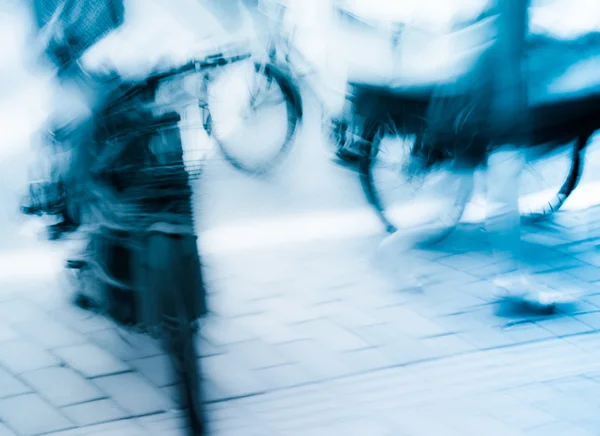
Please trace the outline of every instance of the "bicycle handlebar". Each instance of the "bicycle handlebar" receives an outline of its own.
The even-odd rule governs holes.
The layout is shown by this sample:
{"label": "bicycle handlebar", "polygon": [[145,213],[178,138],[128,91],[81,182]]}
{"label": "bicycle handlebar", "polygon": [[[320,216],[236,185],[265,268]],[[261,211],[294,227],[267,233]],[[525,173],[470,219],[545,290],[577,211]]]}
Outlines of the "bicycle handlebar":
{"label": "bicycle handlebar", "polygon": [[185,74],[191,72],[199,72],[207,69],[220,67],[243,60],[247,59],[251,57],[251,53],[245,53],[238,55],[228,56],[223,53],[215,53],[217,54],[210,55],[201,60],[194,60],[180,66],[163,71],[160,71],[152,73],[146,78],[146,81],[158,81],[182,74]]}

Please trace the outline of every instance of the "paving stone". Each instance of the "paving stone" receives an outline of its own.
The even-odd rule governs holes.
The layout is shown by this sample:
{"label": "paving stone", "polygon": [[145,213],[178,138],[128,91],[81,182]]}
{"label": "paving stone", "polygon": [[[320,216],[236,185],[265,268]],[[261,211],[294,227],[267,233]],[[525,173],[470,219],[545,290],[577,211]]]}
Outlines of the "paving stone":
{"label": "paving stone", "polygon": [[118,436],[148,436],[148,431],[144,428],[134,419],[129,419],[129,420],[110,422],[89,426],[53,433],[51,433],[51,436],[109,436],[113,435]]}
{"label": "paving stone", "polygon": [[560,436],[564,435],[575,436],[593,436],[597,433],[590,432],[578,426],[568,422],[562,421],[558,421],[553,423],[542,425],[531,429],[526,432],[527,436]]}
{"label": "paving stone", "polygon": [[159,435],[180,436],[186,436],[190,433],[187,427],[187,423],[186,418],[183,412],[172,412],[157,415],[153,415],[139,418],[138,421],[143,427],[148,429],[153,434]]}
{"label": "paving stone", "polygon": [[484,414],[475,413],[464,419],[462,424],[457,425],[456,427],[462,430],[465,436],[477,436],[483,434],[491,436],[502,436],[506,435],[517,436],[525,436],[524,432],[514,426],[508,424],[497,418]]}
{"label": "paving stone", "polygon": [[293,387],[307,384],[313,382],[315,378],[309,371],[309,369],[301,367],[299,364],[287,364],[259,369],[255,371],[256,377],[261,381],[261,385],[264,386],[265,391],[269,391]]}
{"label": "paving stone", "polygon": [[395,359],[377,347],[372,347],[359,350],[347,352],[342,354],[341,357],[346,365],[355,373],[368,372],[388,367],[393,366],[397,363]]}
{"label": "paving stone", "polygon": [[86,426],[123,419],[128,417],[128,413],[121,409],[117,404],[110,400],[106,399],[92,401],[61,408],[62,413],[68,417],[73,422],[79,426]]}
{"label": "paving stone", "polygon": [[57,365],[61,362],[58,359],[46,351],[42,347],[24,340],[17,340],[13,341],[0,343],[0,364],[9,370],[13,375]]}
{"label": "paving stone", "polygon": [[477,267],[469,271],[470,274],[478,278],[486,279],[495,275],[511,272],[514,268],[514,263],[508,260],[504,260],[493,264]]}
{"label": "paving stone", "polygon": [[600,312],[594,312],[590,313],[584,313],[573,316],[578,321],[585,324],[595,330],[600,329]]}
{"label": "paving stone", "polygon": [[217,316],[225,318],[234,318],[240,316],[259,315],[265,311],[265,300],[248,300],[244,298],[232,298],[231,293],[222,293],[211,296],[210,300],[209,300],[211,311],[215,313]]}
{"label": "paving stone", "polygon": [[472,311],[463,311],[439,316],[435,318],[435,323],[446,329],[447,332],[458,333],[468,332],[474,330],[476,331],[482,328],[491,328],[495,323],[502,324],[502,321],[493,319],[486,322],[483,321],[478,314]]}
{"label": "paving stone", "polygon": [[200,359],[200,366],[205,378],[210,379],[227,398],[252,395],[263,392],[264,387],[253,372],[248,369],[243,367],[240,363],[227,358],[226,355],[218,355]]}
{"label": "paving stone", "polygon": [[357,327],[362,327],[380,324],[382,324],[384,321],[375,317],[372,313],[365,310],[359,310],[351,306],[343,300],[320,306],[320,315],[330,320],[339,326],[350,331]]}
{"label": "paving stone", "polygon": [[52,367],[22,374],[22,379],[38,393],[44,397],[53,405],[59,407],[101,399],[105,396],[94,384],[87,380],[70,368],[58,367]]}
{"label": "paving stone", "polygon": [[91,338],[94,343],[98,345],[109,353],[125,361],[156,356],[164,353],[156,341],[142,334],[135,334],[122,330],[112,328],[88,333],[88,337]]}
{"label": "paving stone", "polygon": [[327,320],[321,319],[298,324],[294,328],[300,330],[305,337],[311,338],[315,338],[325,346],[332,350],[341,352],[362,349],[368,347],[367,343],[359,337]]}
{"label": "paving stone", "polygon": [[400,340],[406,336],[403,332],[399,332],[392,328],[390,323],[380,324],[353,329],[355,333],[367,342],[368,346],[374,347],[385,346]]}
{"label": "paving stone", "polygon": [[534,264],[539,263],[543,263],[548,261],[554,259],[564,256],[564,254],[557,250],[549,248],[543,244],[532,243],[530,244],[527,243],[523,244],[522,243],[521,252],[522,257],[525,262]]}
{"label": "paving stone", "polygon": [[[394,303],[394,299],[399,299],[398,304],[405,302],[405,296],[398,292],[394,291],[387,292],[379,291],[380,288],[373,286],[368,286],[361,289],[360,292],[353,293],[348,299],[348,303],[356,309],[359,310],[365,310],[374,315],[379,320],[376,314],[377,309],[379,309],[387,307]],[[389,290],[389,285],[382,285],[384,290]]]}
{"label": "paving stone", "polygon": [[550,320],[538,321],[535,323],[539,326],[549,331],[556,336],[561,336],[577,334],[589,332],[594,330],[594,328],[572,317],[566,316],[562,317],[558,317]]}
{"label": "paving stone", "polygon": [[451,436],[458,436],[464,434],[464,429],[459,429],[450,425],[442,419],[431,419],[431,417],[422,412],[411,410],[409,415],[402,415],[397,418],[397,425],[396,429],[401,432],[408,435],[431,435],[435,434]]}
{"label": "paving stone", "polygon": [[424,346],[432,350],[435,355],[439,357],[444,356],[448,356],[470,352],[475,351],[477,347],[463,339],[458,334],[449,334],[421,339]]}
{"label": "paving stone", "polygon": [[593,426],[598,424],[598,414],[600,410],[600,404],[596,403],[592,403],[583,398],[580,398],[564,395],[561,399],[542,401],[533,405],[553,415],[558,418],[575,424],[583,428]]}
{"label": "paving stone", "polygon": [[162,395],[166,396],[175,409],[179,410],[185,408],[187,405],[187,401],[183,395],[181,395],[181,384],[176,384],[172,385],[166,386],[159,388]]}
{"label": "paving stone", "polygon": [[596,293],[597,294],[591,294],[584,297],[582,298],[587,302],[600,309],[600,294]]}
{"label": "paving stone", "polygon": [[19,338],[19,336],[17,332],[13,329],[5,325],[0,325],[0,343],[3,342],[15,340]]}
{"label": "paving stone", "polygon": [[199,357],[205,357],[217,355],[225,353],[224,349],[217,346],[211,343],[207,339],[203,337],[201,333],[196,335],[195,342],[196,348],[196,352]]}
{"label": "paving stone", "polygon": [[137,373],[124,373],[94,379],[94,383],[115,402],[128,413],[135,416],[139,416],[154,413],[163,412],[169,408],[169,403],[165,397],[148,381]]}
{"label": "paving stone", "polygon": [[[264,316],[253,316],[241,317],[236,319],[243,328],[251,331],[252,335],[270,345],[274,345],[302,339],[304,339],[304,335],[298,330],[284,324],[280,321],[263,315]],[[210,338],[207,339],[212,342]]]}
{"label": "paving stone", "polygon": [[556,417],[548,413],[534,407],[523,401],[516,401],[514,396],[504,393],[493,392],[472,396],[467,399],[467,404],[474,410],[484,413],[501,421],[516,430],[521,431],[528,430],[532,428],[551,423],[556,422]]}
{"label": "paving stone", "polygon": [[505,335],[516,343],[520,343],[547,339],[552,337],[555,335],[548,330],[543,328],[535,323],[530,321],[519,323],[508,326],[502,329],[502,331]]}
{"label": "paving stone", "polygon": [[398,337],[396,341],[383,345],[379,347],[384,353],[392,358],[397,365],[410,364],[431,359],[439,356],[439,352],[425,345],[422,340],[406,337]]}
{"label": "paving stone", "polygon": [[548,267],[547,270],[565,271],[572,268],[576,268],[586,266],[586,263],[574,257],[568,256],[563,256],[565,257],[560,257],[553,259],[548,260],[545,264]]}
{"label": "paving stone", "polygon": [[[210,378],[205,378],[203,381],[203,393],[206,401],[210,403],[215,402],[221,402],[222,400],[231,398],[236,396],[231,394],[231,393],[224,390],[223,388]],[[176,400],[174,404],[182,403],[180,400]]]}
{"label": "paving stone", "polygon": [[592,377],[582,376],[576,376],[572,377],[562,378],[546,382],[547,385],[558,392],[567,394],[567,395],[572,397],[583,398],[595,404],[600,404],[600,399],[597,395],[598,391],[600,388],[600,382]]}
{"label": "paving stone", "polygon": [[215,317],[208,318],[202,329],[202,335],[212,343],[218,346],[226,345],[249,340],[257,339],[252,330],[245,329],[243,324],[238,320],[251,318],[250,317],[242,317],[235,319],[226,319]]}
{"label": "paving stone", "polygon": [[[317,428],[316,431],[320,431],[322,433],[316,433],[322,435],[345,434],[349,434],[392,435],[396,435],[401,436],[401,433],[382,422],[378,422],[372,419],[362,418],[358,418],[356,419],[351,419],[340,422],[333,422],[329,424],[325,424],[322,428]],[[297,434],[301,435],[301,430],[299,430]]]}
{"label": "paving stone", "polygon": [[390,323],[390,327],[398,331],[414,337],[428,337],[442,335],[450,332],[436,323],[426,318],[419,315],[414,311],[405,307],[399,306],[391,306],[382,309],[378,312],[384,321]]}
{"label": "paving stone", "polygon": [[600,312],[600,309],[596,306],[592,304],[584,299],[580,299],[574,306],[568,307],[559,307],[558,312],[568,315],[572,315],[574,316],[580,314],[584,314],[591,313]]}
{"label": "paving stone", "polygon": [[80,333],[85,334],[114,328],[114,324],[109,320],[101,315],[86,311],[73,306],[68,306],[49,312],[49,315],[62,322],[68,327]]}
{"label": "paving stone", "polygon": [[32,392],[31,388],[26,385],[19,379],[15,376],[11,374],[7,371],[0,367],[0,399],[2,399],[14,396]]}
{"label": "paving stone", "polygon": [[492,328],[481,328],[463,333],[459,333],[459,336],[464,340],[483,350],[513,345],[519,342],[518,341],[503,333],[501,330]]}
{"label": "paving stone", "polygon": [[45,316],[40,319],[14,324],[14,328],[27,337],[50,350],[54,348],[85,343],[86,337],[71,330],[61,323]]}
{"label": "paving stone", "polygon": [[[222,434],[277,434],[329,434],[354,431],[375,432],[391,423],[390,436],[430,434],[457,435],[577,434],[578,430],[599,435],[594,421],[600,402],[594,394],[600,377],[600,339],[591,333],[600,326],[595,320],[600,306],[600,286],[586,282],[597,275],[595,257],[582,254],[597,244],[598,240],[566,249],[568,236],[555,229],[531,228],[525,250],[533,270],[544,272],[538,278],[554,285],[582,288],[588,293],[585,303],[561,316],[549,318],[499,312],[496,304],[487,304],[493,286],[485,279],[501,265],[486,265],[488,248],[481,241],[466,239],[467,229],[437,252],[419,252],[433,277],[421,294],[393,292],[395,287],[374,275],[364,258],[368,255],[335,248],[300,250],[257,252],[236,256],[229,269],[229,255],[212,259],[221,270],[232,269],[238,280],[215,284],[211,297],[222,317],[207,319],[199,352],[204,373],[204,388],[209,401],[252,396],[246,399],[219,403],[229,414],[240,405],[260,412],[261,423],[277,422],[265,432],[260,424],[243,414],[222,420]],[[0,364],[5,365],[1,347],[16,340],[15,331],[49,347],[58,347],[57,355],[86,376],[95,377],[91,382],[110,398],[64,407],[61,411],[79,425],[152,413],[177,406],[177,387],[166,371],[167,362],[159,346],[130,346],[137,336],[125,332],[126,339],[120,338],[109,321],[71,308],[54,309],[55,324],[45,331],[40,317],[37,327],[24,321],[43,306],[16,299],[0,302],[0,314],[10,301],[14,312],[5,340],[0,329]],[[146,434],[134,420],[131,427],[89,427],[90,433],[60,432],[65,435]],[[167,414],[142,420],[159,434],[176,434],[177,419]],[[71,343],[67,335],[59,335],[54,327],[64,322],[67,328],[84,334],[105,351],[103,358],[96,358],[98,346]],[[0,399],[6,386],[7,395],[27,396],[17,377],[0,372]],[[330,395],[327,401],[303,389],[316,382]],[[355,388],[344,388],[346,382],[359,379],[358,373],[365,375]],[[142,372],[104,376],[116,372],[137,368]],[[61,381],[58,376],[43,378],[51,384]],[[112,357],[107,365],[106,354],[130,362],[126,365]],[[284,392],[296,402],[272,394]],[[296,278],[299,266],[305,273],[301,279]],[[35,389],[43,397],[45,388],[41,385]],[[252,315],[250,301],[260,313]],[[269,273],[282,264],[275,277]],[[474,410],[457,406],[462,401]],[[552,338],[567,335],[562,342]],[[516,344],[530,342],[527,348]]]}
{"label": "paving stone", "polygon": [[245,341],[228,346],[228,357],[242,363],[246,367],[252,370],[284,365],[290,363],[289,360],[277,352],[276,348],[268,345],[262,341]]}
{"label": "paving stone", "polygon": [[593,282],[600,281],[600,268],[592,266],[584,266],[580,267],[574,268],[566,271],[569,275],[582,280],[586,282]]}
{"label": "paving stone", "polygon": [[53,352],[57,355],[71,367],[79,372],[84,376],[88,378],[98,377],[128,371],[132,368],[108,353],[99,347],[91,344],[84,344],[67,347],[58,348]]}
{"label": "paving stone", "polygon": [[493,259],[488,256],[474,254],[468,253],[470,254],[458,254],[442,258],[438,260],[439,264],[451,267],[461,271],[470,271],[479,268],[484,267],[493,263]]}
{"label": "paving stone", "polygon": [[21,298],[0,302],[0,319],[9,324],[29,322],[33,322],[45,316],[44,310],[33,303],[27,300]]}
{"label": "paving stone", "polygon": [[144,358],[130,361],[130,364],[140,372],[144,376],[150,380],[156,387],[163,387],[168,385],[172,385],[178,382],[179,378],[176,374],[171,360],[168,355],[162,354],[162,355]]}
{"label": "paving stone", "polygon": [[30,436],[59,431],[74,427],[70,421],[56,409],[51,406],[39,396],[34,394],[28,394],[0,400],[0,417],[7,425],[21,435]]}
{"label": "paving stone", "polygon": [[595,251],[597,250],[590,250],[582,253],[578,253],[575,255],[576,259],[586,263],[595,267],[600,267],[600,255]]}
{"label": "paving stone", "polygon": [[278,350],[285,356],[294,362],[311,374],[316,380],[324,380],[344,376],[352,373],[350,366],[344,363],[340,357],[340,353],[334,351],[314,340],[301,340],[279,345]]}
{"label": "paving stone", "polygon": [[[283,299],[273,299],[269,301],[267,312],[272,316],[286,325],[291,324],[301,323],[314,320],[318,317],[311,309],[311,304],[317,304],[324,300],[315,299],[311,299],[310,304],[304,303],[299,297],[294,301],[290,301]],[[306,295],[303,299],[309,299]],[[311,291],[303,291],[309,293]],[[312,292],[313,295],[316,292]]]}
{"label": "paving stone", "polygon": [[4,424],[0,423],[0,436],[18,436],[13,431]]}

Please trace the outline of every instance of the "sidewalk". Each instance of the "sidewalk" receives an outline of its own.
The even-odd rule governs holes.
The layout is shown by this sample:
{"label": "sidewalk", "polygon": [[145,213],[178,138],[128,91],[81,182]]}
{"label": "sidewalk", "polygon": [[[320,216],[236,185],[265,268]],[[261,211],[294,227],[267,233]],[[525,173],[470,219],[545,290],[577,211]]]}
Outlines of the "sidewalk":
{"label": "sidewalk", "polygon": [[[289,247],[210,254],[205,260],[214,314],[206,322],[199,345],[215,434],[220,435],[458,435],[596,435],[600,433],[600,332],[600,259],[595,252],[600,233],[598,223],[588,221],[598,210],[565,213],[527,234],[526,254],[543,279],[558,285],[584,289],[586,297],[571,313],[543,317],[525,313],[502,313],[490,299],[491,284],[485,280],[491,268],[484,234],[477,225],[465,225],[436,251],[414,252],[429,265],[432,280],[421,293],[400,292],[375,274],[369,259],[381,236],[333,242],[314,242]],[[117,330],[109,321],[69,306],[63,283],[48,270],[46,275],[0,287],[0,435],[183,435],[175,398],[176,382],[157,344],[142,336]]]}

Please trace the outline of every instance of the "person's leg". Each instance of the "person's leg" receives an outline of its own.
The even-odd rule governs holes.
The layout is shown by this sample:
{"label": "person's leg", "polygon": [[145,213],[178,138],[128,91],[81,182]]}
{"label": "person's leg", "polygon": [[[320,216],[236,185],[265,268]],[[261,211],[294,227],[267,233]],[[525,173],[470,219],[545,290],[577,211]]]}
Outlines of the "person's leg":
{"label": "person's leg", "polygon": [[523,164],[522,154],[518,150],[527,144],[529,137],[526,133],[529,126],[525,120],[527,112],[527,89],[524,85],[525,79],[522,75],[522,57],[527,24],[527,0],[496,0],[496,16],[497,38],[488,55],[490,68],[486,70],[489,75],[489,125],[493,144],[498,150],[488,158],[488,194],[487,229],[496,263],[501,270],[496,271],[496,282],[501,275],[503,289],[508,289],[520,295],[524,291],[516,284],[522,282],[520,218],[518,203],[518,183]]}
{"label": "person's leg", "polygon": [[486,226],[496,263],[503,262],[509,262],[508,272],[515,272],[522,268],[521,256],[520,223],[520,217],[518,201],[519,193],[519,177],[524,164],[523,155],[517,147],[506,146],[491,154],[488,159],[487,188],[488,205]]}
{"label": "person's leg", "polygon": [[572,292],[558,291],[540,283],[530,274],[528,264],[523,260],[521,248],[521,231],[519,207],[518,201],[519,195],[519,177],[524,164],[523,153],[516,147],[506,146],[491,155],[488,161],[488,216],[486,224],[490,242],[497,267],[493,280],[497,288],[499,298],[520,301],[542,308],[552,307],[556,304],[571,303],[575,296]]}

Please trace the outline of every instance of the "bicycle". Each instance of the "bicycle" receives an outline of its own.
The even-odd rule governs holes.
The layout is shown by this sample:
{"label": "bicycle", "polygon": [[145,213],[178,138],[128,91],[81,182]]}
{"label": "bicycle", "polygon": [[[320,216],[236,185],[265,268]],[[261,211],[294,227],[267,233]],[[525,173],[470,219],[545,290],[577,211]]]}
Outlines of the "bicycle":
{"label": "bicycle", "polygon": [[[279,118],[277,122],[266,125],[261,128],[261,133],[267,130],[274,130],[276,126],[287,126],[285,133],[277,142],[277,151],[257,163],[250,163],[247,156],[243,156],[225,135],[236,130],[243,143],[241,149],[256,153],[257,149],[246,146],[250,135],[239,133],[239,129],[231,129],[227,132],[215,123],[209,107],[208,99],[200,98],[198,105],[202,112],[203,126],[206,132],[214,139],[221,154],[235,169],[250,175],[261,175],[269,172],[289,154],[303,116],[303,105],[297,82],[298,78],[289,66],[289,52],[285,54],[284,60],[280,59],[281,52],[289,48],[289,40],[283,36],[283,20],[286,8],[280,5],[275,18],[274,25],[269,27],[266,45],[266,56],[254,63],[251,80],[247,83],[228,84],[224,87],[229,91],[236,87],[241,90],[247,86],[249,97],[247,107],[242,108],[241,117],[245,119],[260,108],[273,107],[282,103],[286,105],[287,116]],[[210,77],[205,77],[202,89],[206,89]],[[250,121],[249,125],[257,123]],[[226,107],[225,112],[231,109]]]}
{"label": "bicycle", "polygon": [[[476,156],[473,169],[483,165],[487,145],[486,132],[477,132],[466,127],[463,136],[436,141],[427,140],[428,131],[427,118],[431,105],[439,103],[461,107],[467,99],[466,90],[448,83],[455,95],[439,96],[439,83],[425,83],[419,86],[419,76],[395,85],[377,85],[355,82],[349,83],[348,104],[345,118],[334,133],[340,141],[348,141],[357,151],[341,157],[358,167],[362,187],[366,197],[389,233],[413,224],[408,212],[416,210],[442,218],[449,227],[432,242],[445,238],[462,218],[473,187],[463,180],[453,181],[453,197],[436,198],[436,203],[423,201],[427,195],[448,182],[447,175],[452,172],[460,154],[473,152]],[[584,59],[582,44],[536,39],[530,42],[528,50],[532,125],[532,137],[531,146],[523,150],[529,163],[523,175],[522,186],[530,185],[528,192],[523,192],[519,200],[522,218],[535,221],[548,218],[562,207],[579,183],[582,175],[586,148],[594,132],[600,129],[600,94],[592,83],[587,90],[574,88],[555,93],[548,92],[544,87],[549,85],[579,59]],[[537,192],[537,179],[547,173],[539,168],[551,164],[549,189]],[[545,61],[557,58],[557,53],[562,53],[563,65]],[[410,199],[419,201],[409,206],[405,204]],[[462,80],[469,80],[467,71]],[[462,140],[462,145],[453,144]]]}
{"label": "bicycle", "polygon": [[94,114],[96,125],[93,146],[87,146],[84,151],[92,153],[88,197],[79,201],[86,204],[80,231],[87,243],[82,253],[66,262],[78,290],[78,304],[101,311],[122,326],[135,327],[162,340],[183,383],[181,395],[188,403],[187,416],[192,435],[205,434],[205,421],[200,383],[201,377],[196,356],[194,336],[198,328],[198,320],[207,313],[205,291],[195,236],[190,181],[201,177],[201,166],[185,158],[180,136],[180,116],[172,110],[178,102],[169,102],[162,107],[155,101],[160,86],[168,81],[252,59],[250,53],[244,52],[227,56],[219,54],[164,71],[156,71],[144,80],[120,84]]}

